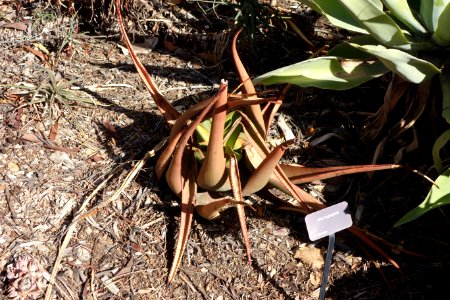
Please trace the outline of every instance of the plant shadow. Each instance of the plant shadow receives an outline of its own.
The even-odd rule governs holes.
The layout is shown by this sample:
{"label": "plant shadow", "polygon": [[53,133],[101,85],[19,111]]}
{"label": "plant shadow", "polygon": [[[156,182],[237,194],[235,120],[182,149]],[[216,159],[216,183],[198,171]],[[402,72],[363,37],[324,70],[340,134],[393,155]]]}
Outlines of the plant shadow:
{"label": "plant shadow", "polygon": [[[404,277],[390,267],[383,267],[384,276],[388,278],[389,286],[373,266],[366,271],[362,270],[333,279],[328,294],[338,298],[389,299],[427,299],[430,295],[439,300],[442,285],[436,286],[431,274],[444,274],[449,267],[448,263],[436,268],[436,260],[419,261],[409,258],[399,257],[402,262],[412,265]],[[406,230],[389,232],[394,221],[399,215],[398,211],[394,216],[390,211],[387,221],[382,213],[394,209],[381,201],[385,196],[386,190],[394,190],[396,183],[420,181],[416,179],[411,181],[411,176],[397,173],[397,175],[388,175],[393,180],[386,182],[386,174],[376,174],[370,179],[371,183],[367,184],[367,175],[355,175],[331,180],[325,188],[331,190],[325,196],[331,204],[346,199],[358,199],[358,194],[363,195],[366,210],[375,212],[363,224],[376,224],[378,219],[384,221],[373,229],[377,233],[383,232],[381,236],[385,238],[410,232]],[[170,129],[159,114],[151,112],[141,112],[128,109],[110,101],[97,94],[90,92],[98,101],[108,104],[107,109],[128,116],[134,122],[126,127],[115,127],[113,137],[110,128],[99,122],[98,127],[103,131],[103,136],[109,136],[124,153],[120,157],[104,142],[108,155],[119,163],[132,160],[139,160],[163,138],[169,135]],[[172,220],[167,228],[166,243],[168,251],[164,254],[169,264],[172,263],[177,231],[176,220],[179,215],[179,207],[170,204],[178,200],[168,187],[164,180],[158,181],[155,177],[153,170],[157,157],[150,159],[141,174],[135,180],[140,186],[151,188],[157,187],[160,203],[154,205],[153,208],[164,213],[168,219]],[[289,236],[297,241],[308,242],[303,215],[278,210],[279,202],[274,205],[263,203],[257,209],[261,208],[265,213],[261,214],[247,209],[248,218],[270,221],[276,227],[289,229]],[[244,248],[236,212],[231,209],[224,212],[221,221],[208,221],[195,216],[194,221],[205,233],[211,239],[228,235]],[[294,299],[292,289],[286,289],[286,278],[273,277],[267,269],[254,259],[252,264],[253,270],[257,273],[286,299]],[[345,242],[338,245],[337,250],[346,251],[363,247],[349,234],[345,233]],[[413,285],[422,272],[430,274],[428,282],[423,281],[423,286]],[[179,99],[178,103],[190,103],[192,99],[187,98]],[[303,291],[299,283],[294,283],[296,291]],[[356,250],[356,253],[371,260],[364,252]],[[322,248],[327,248],[322,240],[316,245]],[[357,203],[351,202],[353,211],[357,210]],[[436,282],[445,283],[445,275]],[[416,228],[416,232],[424,232],[424,228]],[[204,92],[203,97],[209,96],[210,92]],[[212,260],[218,257],[207,256]],[[313,272],[310,268],[305,272]],[[325,114],[323,118],[331,117]],[[129,164],[126,170],[131,170]],[[436,232],[436,237],[442,236]],[[257,247],[253,243],[250,247]]]}

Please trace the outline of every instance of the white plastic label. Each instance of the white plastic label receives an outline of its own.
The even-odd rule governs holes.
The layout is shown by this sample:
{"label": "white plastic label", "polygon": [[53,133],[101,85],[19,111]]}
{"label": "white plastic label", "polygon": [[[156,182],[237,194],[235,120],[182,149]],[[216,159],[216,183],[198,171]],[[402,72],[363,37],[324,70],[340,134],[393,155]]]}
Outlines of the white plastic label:
{"label": "white plastic label", "polygon": [[311,241],[315,241],[322,238],[330,235],[339,231],[343,230],[352,226],[352,220],[350,212],[348,210],[348,203],[344,201],[334,205],[315,212],[307,215],[305,218],[308,234]]}

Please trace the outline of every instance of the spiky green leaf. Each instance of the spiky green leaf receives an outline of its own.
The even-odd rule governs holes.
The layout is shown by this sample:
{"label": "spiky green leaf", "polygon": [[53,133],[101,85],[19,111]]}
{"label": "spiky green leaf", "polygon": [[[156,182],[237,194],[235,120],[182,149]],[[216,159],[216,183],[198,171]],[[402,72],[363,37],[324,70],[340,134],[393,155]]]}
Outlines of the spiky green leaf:
{"label": "spiky green leaf", "polygon": [[350,59],[355,59],[366,60],[371,59],[372,55],[366,52],[351,46],[350,44],[367,45],[379,45],[378,41],[370,35],[363,35],[359,36],[351,38],[345,42],[339,44],[334,47],[328,52],[328,56],[333,56],[345,58]]}
{"label": "spiky green leaf", "polygon": [[324,89],[341,90],[350,89],[360,85],[365,82],[384,74],[389,71],[381,62],[375,61],[351,60],[342,59],[337,57],[319,57],[277,69],[257,77],[254,82],[266,85],[275,84],[283,84],[288,83],[298,85],[304,87],[316,87]]}
{"label": "spiky green leaf", "polygon": [[405,50],[411,50],[411,44],[407,37],[404,34],[402,30],[390,16],[383,11],[383,9],[374,4],[372,1],[350,0],[338,0],[350,13],[355,19],[359,20],[364,27],[372,36],[383,44],[387,46]]}
{"label": "spiky green leaf", "polygon": [[443,165],[442,160],[440,155],[440,151],[450,140],[450,129],[448,130],[447,130],[437,138],[433,146],[432,153],[434,163],[435,167],[440,174],[443,170]]}
{"label": "spiky green leaf", "polygon": [[399,226],[412,221],[416,219],[431,210],[439,207],[445,205],[450,204],[450,169],[447,169],[443,174],[438,177],[436,181],[436,185],[433,185],[424,201],[420,205],[413,209],[400,219],[394,226]]}
{"label": "spiky green leaf", "polygon": [[409,28],[413,31],[417,33],[426,34],[426,30],[414,16],[411,10],[407,0],[382,0],[385,6],[389,8],[390,12],[402,22]]}
{"label": "spiky green leaf", "polygon": [[321,14],[327,18],[330,22],[332,24],[338,27],[357,32],[362,33],[368,33],[362,26],[359,21],[352,16],[337,0],[300,0],[305,4],[317,12]]}
{"label": "spiky green leaf", "polygon": [[438,19],[434,34],[432,36],[433,41],[434,41],[440,46],[445,47],[449,47],[450,45],[450,0],[448,0],[446,6],[441,12]]}
{"label": "spiky green leaf", "polygon": [[450,2],[450,0],[421,0],[420,11],[423,20],[425,24],[430,32],[435,32],[438,27],[438,22],[442,12]]}
{"label": "spiky green leaf", "polygon": [[438,68],[429,62],[418,58],[400,50],[394,49],[389,49],[380,45],[375,46],[373,45],[366,45],[362,46],[355,44],[349,44],[352,46],[377,57],[387,68],[401,76],[407,80],[414,83],[420,83],[431,78],[441,72]]}
{"label": "spiky green leaf", "polygon": [[450,124],[450,72],[444,70],[443,74],[440,77],[443,99],[443,108],[442,115]]}

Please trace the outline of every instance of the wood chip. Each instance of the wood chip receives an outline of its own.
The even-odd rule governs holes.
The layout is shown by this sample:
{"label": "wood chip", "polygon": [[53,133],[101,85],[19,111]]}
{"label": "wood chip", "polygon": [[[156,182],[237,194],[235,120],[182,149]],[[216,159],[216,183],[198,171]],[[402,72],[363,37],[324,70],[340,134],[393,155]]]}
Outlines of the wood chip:
{"label": "wood chip", "polygon": [[304,248],[300,248],[295,251],[294,258],[300,259],[303,262],[312,267],[316,269],[322,269],[324,264],[324,258],[322,252],[319,248],[311,247],[302,247]]}

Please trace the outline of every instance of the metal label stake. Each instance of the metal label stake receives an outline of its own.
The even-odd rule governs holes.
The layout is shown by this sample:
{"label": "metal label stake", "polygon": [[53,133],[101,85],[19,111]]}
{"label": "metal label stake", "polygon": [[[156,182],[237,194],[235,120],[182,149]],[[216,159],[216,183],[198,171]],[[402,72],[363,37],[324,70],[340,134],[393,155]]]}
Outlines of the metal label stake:
{"label": "metal label stake", "polygon": [[329,234],[329,239],[326,258],[325,264],[322,276],[322,280],[320,289],[319,300],[323,300],[325,296],[328,278],[329,273],[331,264],[334,247],[335,239],[335,235],[334,233],[330,235]]}
{"label": "metal label stake", "polygon": [[343,230],[352,226],[352,220],[350,212],[348,210],[348,203],[344,201],[316,212],[310,214],[305,217],[305,220],[309,237],[311,241],[315,241],[324,237],[329,236],[329,239],[325,264],[322,276],[322,280],[320,290],[319,299],[323,300],[325,296],[329,272],[331,264],[335,241],[335,233],[339,231]]}

